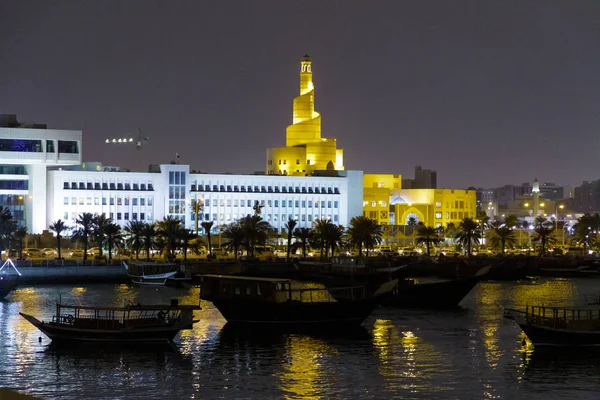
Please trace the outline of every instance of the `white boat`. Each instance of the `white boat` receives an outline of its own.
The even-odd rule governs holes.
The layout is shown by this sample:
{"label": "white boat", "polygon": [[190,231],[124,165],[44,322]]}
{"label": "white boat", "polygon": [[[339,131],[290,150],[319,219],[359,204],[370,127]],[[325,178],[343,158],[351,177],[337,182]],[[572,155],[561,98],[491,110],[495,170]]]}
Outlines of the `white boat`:
{"label": "white boat", "polygon": [[174,264],[139,263],[131,264],[123,263],[129,277],[134,284],[154,286],[164,286],[167,284],[167,280],[174,277],[178,272],[178,266]]}

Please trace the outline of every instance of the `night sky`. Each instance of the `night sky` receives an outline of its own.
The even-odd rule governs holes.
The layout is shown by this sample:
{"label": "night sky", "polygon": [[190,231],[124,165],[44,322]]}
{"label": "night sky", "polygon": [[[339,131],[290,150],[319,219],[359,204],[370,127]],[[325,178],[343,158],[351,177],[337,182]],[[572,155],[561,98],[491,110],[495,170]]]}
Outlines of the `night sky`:
{"label": "night sky", "polygon": [[151,139],[142,151],[143,164],[169,163],[178,151],[182,163],[204,172],[246,173],[265,169],[266,147],[285,145],[285,129],[292,121],[292,98],[298,94],[300,57],[307,52],[312,56],[317,109],[323,116],[323,137],[337,137],[338,146],[345,149],[345,168],[412,176],[415,164],[438,170],[438,186],[462,188],[470,186],[489,187],[538,179],[568,185],[600,177],[599,137],[600,123],[600,0],[539,1],[291,1],[43,1],[3,0],[0,4],[0,113],[16,113],[21,121],[43,123],[58,129],[81,129],[84,133],[84,160],[135,167],[135,148],[104,145],[105,137],[135,136],[138,126]]}

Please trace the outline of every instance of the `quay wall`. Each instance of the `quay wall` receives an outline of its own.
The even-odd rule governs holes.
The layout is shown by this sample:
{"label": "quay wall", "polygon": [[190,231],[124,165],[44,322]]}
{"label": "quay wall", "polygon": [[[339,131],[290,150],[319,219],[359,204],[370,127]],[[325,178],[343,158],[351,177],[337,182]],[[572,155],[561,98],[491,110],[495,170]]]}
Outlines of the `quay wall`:
{"label": "quay wall", "polygon": [[45,283],[126,283],[130,281],[127,275],[127,271],[121,266],[65,266],[45,267],[41,266],[31,267],[17,267],[21,275],[19,279],[22,284]]}

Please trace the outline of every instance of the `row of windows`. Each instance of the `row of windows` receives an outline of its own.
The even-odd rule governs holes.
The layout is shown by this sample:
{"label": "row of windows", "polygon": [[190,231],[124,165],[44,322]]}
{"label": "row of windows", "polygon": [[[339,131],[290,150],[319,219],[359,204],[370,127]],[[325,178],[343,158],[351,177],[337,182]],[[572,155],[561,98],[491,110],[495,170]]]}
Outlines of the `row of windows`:
{"label": "row of windows", "polygon": [[[42,142],[41,140],[21,139],[0,139],[0,151],[25,152],[43,152]],[[68,141],[58,140],[58,153],[77,154],[78,152],[78,143],[75,141]],[[50,153],[54,153],[54,141],[48,140],[46,143],[46,151]]]}
{"label": "row of windows", "polygon": [[[146,205],[151,206],[153,205],[153,197],[143,198],[145,197],[139,198],[139,199],[135,197],[130,199],[129,197],[122,198],[120,197],[115,198],[111,196],[108,200],[110,205],[130,205],[137,206],[137,205],[144,206]],[[93,205],[102,205],[107,205],[107,197],[93,197],[95,198],[89,197],[85,198],[85,204],[84,201],[84,197],[70,197],[70,205],[92,205],[92,199],[93,201]],[[64,197],[64,205],[69,205],[69,197]]]}
{"label": "row of windows", "polygon": [[[219,207],[217,206],[226,207],[253,207],[258,202],[261,206],[272,207],[286,207],[293,208],[291,207],[302,208],[333,208],[337,209],[339,206],[339,201],[327,201],[323,200],[319,201],[303,200],[260,200],[261,201],[256,200],[232,199],[212,199],[212,207]],[[203,203],[200,203],[205,207],[211,207],[211,199],[205,199]]]}
{"label": "row of windows", "polygon": [[94,182],[96,183],[88,182],[87,183],[81,182],[64,182],[64,186],[63,189],[93,190],[139,190],[146,191],[144,190],[153,191],[154,189],[152,183],[132,183],[134,184],[126,183],[120,183]]}
{"label": "row of windows", "polygon": [[[446,202],[446,208],[450,208],[463,209],[465,208],[465,201],[459,201],[457,200],[453,202],[452,201],[448,202]],[[439,201],[435,203],[435,207],[437,208],[441,208],[443,203]],[[466,203],[466,208],[469,208],[469,202]]]}
{"label": "row of windows", "polygon": [[[286,165],[287,163],[287,159],[281,160],[282,159],[278,160],[280,166],[281,164]],[[273,165],[273,160],[268,160],[268,165]],[[296,165],[299,165],[300,163],[300,159],[296,159]],[[309,165],[310,165],[310,159],[308,159],[306,163]]]}
{"label": "row of windows", "polygon": [[27,175],[26,168],[22,165],[0,165],[0,174],[3,175]]}
{"label": "row of windows", "polygon": [[[335,223],[339,222],[339,215],[311,214],[264,214],[263,217],[268,222],[287,222],[289,217],[300,222],[312,222],[318,219],[329,220]],[[215,213],[211,214],[208,213],[204,214],[198,214],[198,221],[211,221],[223,223],[224,222],[233,222],[248,215],[246,214],[235,214],[223,213],[219,214]],[[191,213],[191,219],[195,221],[195,215]]]}
{"label": "row of windows", "polygon": [[[152,221],[152,213],[143,213],[132,212],[131,215],[131,221]],[[130,221],[130,213],[126,212],[125,213],[117,212],[116,215],[116,221],[123,221],[121,220]],[[71,214],[71,220],[76,221],[78,214],[73,212]],[[115,221],[115,213],[110,212],[108,216],[111,220]],[[69,220],[69,213],[65,211],[64,216],[64,220]],[[107,216],[106,213],[102,213],[102,215]],[[96,217],[99,214],[95,213]]]}
{"label": "row of windows", "polygon": [[[379,206],[382,207],[387,207],[387,201],[379,201]],[[371,201],[370,204],[370,207],[374,208],[378,205],[377,201]],[[366,207],[368,204],[369,206],[369,202],[365,201],[363,203],[363,207]]]}
{"label": "row of windows", "polygon": [[0,180],[0,190],[28,190],[28,181],[26,180]]}
{"label": "row of windows", "polygon": [[172,185],[185,185],[186,181],[185,172],[181,171],[170,171],[169,174],[169,184]]}
{"label": "row of windows", "polygon": [[210,192],[250,192],[273,193],[299,193],[332,194],[340,194],[338,187],[317,187],[281,186],[235,185],[213,185],[191,184],[191,191]]}

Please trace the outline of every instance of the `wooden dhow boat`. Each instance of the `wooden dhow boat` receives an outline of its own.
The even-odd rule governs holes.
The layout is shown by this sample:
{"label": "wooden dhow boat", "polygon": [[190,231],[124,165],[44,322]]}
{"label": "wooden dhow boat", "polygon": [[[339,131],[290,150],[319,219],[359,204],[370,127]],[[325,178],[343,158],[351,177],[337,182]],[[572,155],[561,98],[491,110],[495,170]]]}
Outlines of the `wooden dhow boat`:
{"label": "wooden dhow boat", "polygon": [[515,321],[521,328],[534,345],[589,346],[600,345],[600,309],[583,309],[561,308],[538,306],[527,306],[525,310],[505,309],[505,316]]}
{"label": "wooden dhow boat", "polygon": [[368,317],[384,295],[388,294],[397,283],[397,280],[387,282],[372,296],[367,296],[364,286],[337,288],[326,288],[322,285],[301,282],[285,279],[214,275],[202,275],[201,299],[211,301],[229,323],[259,326],[274,325],[292,327],[306,327],[310,326],[328,329],[359,325]]}
{"label": "wooden dhow boat", "polygon": [[146,342],[170,342],[182,329],[192,329],[192,324],[199,321],[194,320],[193,311],[201,308],[196,305],[179,305],[177,299],[172,299],[171,304],[161,305],[150,305],[132,304],[122,307],[104,307],[65,305],[58,302],[56,306],[56,312],[51,321],[46,322],[24,313],[19,314],[55,342],[111,342],[116,343],[131,342],[135,343]]}

